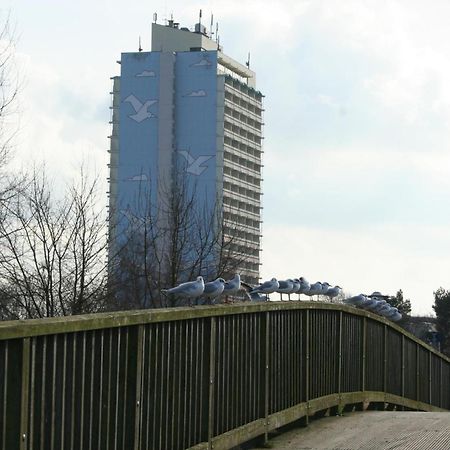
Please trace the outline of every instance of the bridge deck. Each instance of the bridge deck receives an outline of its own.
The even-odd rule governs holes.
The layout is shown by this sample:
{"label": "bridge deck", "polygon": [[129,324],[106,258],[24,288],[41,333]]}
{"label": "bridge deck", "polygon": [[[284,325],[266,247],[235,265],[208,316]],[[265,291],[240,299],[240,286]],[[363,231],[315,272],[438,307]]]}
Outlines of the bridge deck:
{"label": "bridge deck", "polygon": [[288,431],[270,440],[273,449],[282,450],[367,450],[386,450],[396,449],[421,450],[425,449],[436,450],[450,450],[450,413],[412,412],[387,412],[367,411],[361,412],[348,413],[340,417],[328,417],[310,422],[308,427]]}

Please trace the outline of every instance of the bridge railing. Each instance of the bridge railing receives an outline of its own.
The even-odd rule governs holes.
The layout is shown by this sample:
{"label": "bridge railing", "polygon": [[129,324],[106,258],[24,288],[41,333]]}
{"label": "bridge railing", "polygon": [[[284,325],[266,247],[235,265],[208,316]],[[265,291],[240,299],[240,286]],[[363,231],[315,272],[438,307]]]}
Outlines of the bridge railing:
{"label": "bridge railing", "polygon": [[370,313],[346,306],[312,302],[270,302],[259,304],[139,311],[0,323],[0,449],[54,450],[207,449],[226,449],[303,417],[312,416],[330,408],[334,411],[347,407],[396,405],[401,408],[424,410],[450,410],[450,360],[392,323]]}

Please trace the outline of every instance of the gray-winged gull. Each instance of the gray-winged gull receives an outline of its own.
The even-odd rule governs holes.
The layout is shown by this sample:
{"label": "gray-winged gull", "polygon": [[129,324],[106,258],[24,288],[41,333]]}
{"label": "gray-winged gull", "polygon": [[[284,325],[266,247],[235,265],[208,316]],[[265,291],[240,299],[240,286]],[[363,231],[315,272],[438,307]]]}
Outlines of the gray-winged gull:
{"label": "gray-winged gull", "polygon": [[307,292],[309,292],[310,287],[310,283],[303,277],[299,277],[300,285],[298,292],[299,298],[300,301],[300,296],[301,294],[305,294],[305,296]]}
{"label": "gray-winged gull", "polygon": [[287,279],[289,280],[278,280],[278,285],[279,283],[278,289],[277,287],[276,292],[280,293],[280,299],[282,302],[282,294],[284,293],[288,294],[290,301],[290,294],[294,292],[294,283],[292,279]]}
{"label": "gray-winged gull", "polygon": [[185,282],[175,287],[168,289],[162,289],[161,292],[166,295],[174,295],[180,298],[184,298],[189,300],[189,304],[192,305],[192,300],[198,298],[203,294],[205,286],[204,281],[202,276],[198,276],[196,281]]}
{"label": "gray-winged gull", "polygon": [[226,295],[226,302],[228,302],[228,296],[231,295],[236,295],[239,291],[241,288],[241,281],[240,274],[235,274],[233,278],[225,282],[224,289],[223,293]]}
{"label": "gray-winged gull", "polygon": [[276,278],[272,278],[270,281],[266,281],[261,284],[260,285],[255,287],[251,292],[269,294],[274,292],[279,288],[279,284]]}
{"label": "gray-winged gull", "polygon": [[331,299],[329,300],[331,300],[336,297],[342,292],[342,288],[339,286],[333,286],[335,287],[330,287],[324,295],[325,295]]}
{"label": "gray-winged gull", "polygon": [[217,279],[211,282],[205,283],[205,286],[203,294],[207,299],[211,302],[222,294],[224,290],[225,284],[225,280],[222,278],[217,278]]}

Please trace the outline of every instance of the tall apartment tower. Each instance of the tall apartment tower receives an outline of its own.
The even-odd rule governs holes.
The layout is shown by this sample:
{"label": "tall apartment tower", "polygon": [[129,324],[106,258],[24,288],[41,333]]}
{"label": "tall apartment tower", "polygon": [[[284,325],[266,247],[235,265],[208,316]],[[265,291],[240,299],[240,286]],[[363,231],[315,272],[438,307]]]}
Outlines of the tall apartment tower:
{"label": "tall apartment tower", "polygon": [[223,53],[222,49],[201,24],[197,24],[193,32],[170,20],[167,26],[154,23],[152,27],[152,48],[150,52],[121,53],[120,76],[113,77],[112,131],[110,149],[110,209],[112,216],[126,214],[142,182],[150,181],[152,201],[158,203],[158,183],[169,180],[173,175],[174,160],[184,161],[185,175],[195,181],[198,201],[214,203],[220,212],[221,227],[225,236],[233,234],[232,243],[237,254],[246,255],[239,268],[243,280],[256,284],[259,279],[261,224],[261,170],[263,115],[262,94],[256,88],[255,74],[248,66],[239,63]]}

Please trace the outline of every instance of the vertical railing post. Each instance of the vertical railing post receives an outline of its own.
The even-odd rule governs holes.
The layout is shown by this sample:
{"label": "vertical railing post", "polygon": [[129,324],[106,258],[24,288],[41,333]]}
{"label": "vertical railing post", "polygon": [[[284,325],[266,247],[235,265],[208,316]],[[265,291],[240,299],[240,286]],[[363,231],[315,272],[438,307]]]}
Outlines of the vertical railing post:
{"label": "vertical railing post", "polygon": [[270,314],[268,310],[264,316],[262,331],[262,335],[264,346],[264,361],[263,365],[264,383],[264,421],[265,425],[264,442],[263,440],[264,445],[268,444],[269,436],[269,413],[270,379],[269,380],[270,368]]}
{"label": "vertical railing post", "polygon": [[386,393],[387,391],[387,375],[388,369],[387,367],[388,363],[387,354],[388,350],[387,341],[387,326],[388,325],[384,324],[384,337],[383,342],[384,340],[383,359],[383,392]]}
{"label": "vertical railing post", "polygon": [[214,410],[215,406],[214,402],[215,388],[215,380],[216,358],[216,317],[211,317],[210,330],[210,338],[209,361],[209,379],[208,402],[208,449],[213,449],[212,439],[214,436]]}
{"label": "vertical railing post", "polygon": [[432,355],[431,351],[428,350],[428,363],[429,367],[428,374],[428,403],[431,404],[432,404]]}
{"label": "vertical railing post", "polygon": [[341,403],[341,395],[342,373],[342,339],[343,317],[343,313],[344,312],[340,311],[339,318],[339,327],[338,358],[338,386],[339,406]]}
{"label": "vertical railing post", "polygon": [[29,438],[28,428],[29,398],[29,390],[30,368],[30,338],[24,338],[22,341],[22,369],[21,373],[22,377],[21,382],[21,410],[20,415],[21,419],[20,424],[20,450],[24,450],[28,447],[27,442]]}
{"label": "vertical railing post", "polygon": [[366,362],[367,332],[367,318],[363,316],[363,327],[362,348],[362,358],[361,379],[361,390],[364,392],[366,389]]}
{"label": "vertical railing post", "polygon": [[142,409],[141,404],[142,376],[143,357],[144,339],[144,325],[138,325],[137,333],[136,350],[136,364],[135,368],[136,372],[134,377],[136,381],[135,398],[135,406],[134,439],[134,449],[139,450],[140,446],[141,424],[141,413]]}
{"label": "vertical railing post", "polygon": [[306,423],[307,424],[309,423],[310,397],[310,332],[311,334],[310,325],[310,311],[308,308],[306,311],[306,320],[305,345],[306,351],[305,374],[305,398],[307,406]]}
{"label": "vertical railing post", "polygon": [[401,396],[405,398],[405,337],[402,333],[401,338]]}
{"label": "vertical railing post", "polygon": [[419,401],[419,395],[420,391],[419,382],[420,378],[419,373],[419,345],[420,344],[416,343],[416,399],[414,400]]}

